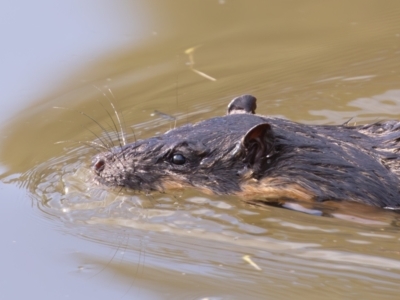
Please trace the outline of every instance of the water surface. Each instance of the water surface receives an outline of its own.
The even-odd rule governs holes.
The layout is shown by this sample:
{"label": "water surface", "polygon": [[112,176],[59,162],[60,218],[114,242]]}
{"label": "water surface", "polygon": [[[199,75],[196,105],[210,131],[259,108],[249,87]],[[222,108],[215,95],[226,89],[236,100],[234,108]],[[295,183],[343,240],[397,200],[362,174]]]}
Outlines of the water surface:
{"label": "water surface", "polygon": [[[399,229],[393,225],[396,216],[389,212],[361,212],[355,216],[321,217],[273,207],[253,207],[234,197],[210,197],[191,190],[175,193],[145,195],[106,189],[92,184],[91,159],[100,149],[91,142],[110,138],[117,142],[116,129],[109,117],[114,114],[110,100],[121,114],[124,133],[129,141],[152,136],[177,126],[224,114],[227,102],[239,94],[250,93],[258,98],[258,112],[311,124],[340,124],[350,120],[356,124],[391,118],[400,119],[400,26],[398,1],[337,1],[333,2],[301,1],[272,2],[264,1],[120,1],[116,4],[86,0],[55,8],[44,1],[22,10],[10,4],[6,11],[15,18],[2,19],[6,23],[17,19],[27,27],[7,26],[7,40],[11,54],[18,49],[23,55],[11,55],[4,79],[4,102],[9,112],[2,115],[0,156],[1,168],[3,259],[5,263],[0,281],[0,289],[7,299],[38,298],[110,299],[278,299],[397,299],[400,276]],[[27,12],[35,9],[42,22],[31,28]],[[20,35],[34,48],[13,42]]]}

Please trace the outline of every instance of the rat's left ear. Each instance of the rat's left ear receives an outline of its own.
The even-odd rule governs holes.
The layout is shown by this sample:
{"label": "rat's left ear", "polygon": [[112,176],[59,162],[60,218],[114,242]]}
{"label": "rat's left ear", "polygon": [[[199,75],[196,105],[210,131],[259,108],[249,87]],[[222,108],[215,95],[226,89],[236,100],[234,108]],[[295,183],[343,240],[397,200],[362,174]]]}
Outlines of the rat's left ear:
{"label": "rat's left ear", "polygon": [[254,96],[250,95],[243,95],[233,99],[229,104],[227,109],[227,113],[228,115],[233,114],[244,113],[255,114],[256,107],[256,99]]}
{"label": "rat's left ear", "polygon": [[244,151],[245,155],[244,161],[252,168],[255,173],[259,171],[264,162],[268,157],[269,155],[273,154],[274,148],[274,135],[270,124],[266,123],[262,123],[251,128],[243,137],[241,142],[241,146]]}

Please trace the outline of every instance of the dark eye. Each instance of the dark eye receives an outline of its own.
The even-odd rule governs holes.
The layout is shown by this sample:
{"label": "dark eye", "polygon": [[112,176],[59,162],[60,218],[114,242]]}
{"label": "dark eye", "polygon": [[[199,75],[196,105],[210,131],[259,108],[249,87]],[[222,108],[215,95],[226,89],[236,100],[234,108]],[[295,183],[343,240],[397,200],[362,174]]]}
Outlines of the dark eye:
{"label": "dark eye", "polygon": [[186,161],[186,158],[181,154],[174,154],[172,158],[172,163],[179,165],[183,165]]}

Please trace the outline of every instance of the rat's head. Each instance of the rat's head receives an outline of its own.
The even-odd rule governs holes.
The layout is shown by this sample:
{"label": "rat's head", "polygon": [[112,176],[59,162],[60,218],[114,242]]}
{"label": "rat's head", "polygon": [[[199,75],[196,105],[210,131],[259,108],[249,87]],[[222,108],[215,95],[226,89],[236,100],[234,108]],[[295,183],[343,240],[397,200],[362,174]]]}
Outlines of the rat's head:
{"label": "rat's head", "polygon": [[125,187],[138,191],[163,191],[176,188],[195,187],[208,192],[219,194],[230,194],[240,191],[240,182],[252,177],[256,178],[269,162],[274,152],[274,139],[271,127],[265,120],[253,114],[255,109],[255,97],[244,95],[233,100],[228,107],[228,115],[207,120],[193,125],[189,124],[169,131],[160,136],[138,141],[98,155],[94,158],[93,168],[99,182],[108,185]]}

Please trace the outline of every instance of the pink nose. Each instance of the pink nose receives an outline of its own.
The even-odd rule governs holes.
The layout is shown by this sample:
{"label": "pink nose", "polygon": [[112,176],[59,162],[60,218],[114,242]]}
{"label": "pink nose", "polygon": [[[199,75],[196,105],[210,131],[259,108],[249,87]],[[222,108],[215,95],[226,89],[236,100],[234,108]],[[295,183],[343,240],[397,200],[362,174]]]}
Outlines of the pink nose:
{"label": "pink nose", "polygon": [[94,166],[94,171],[95,171],[97,175],[101,175],[99,174],[103,171],[105,167],[105,163],[104,159],[100,158],[98,159],[97,159],[93,166]]}

